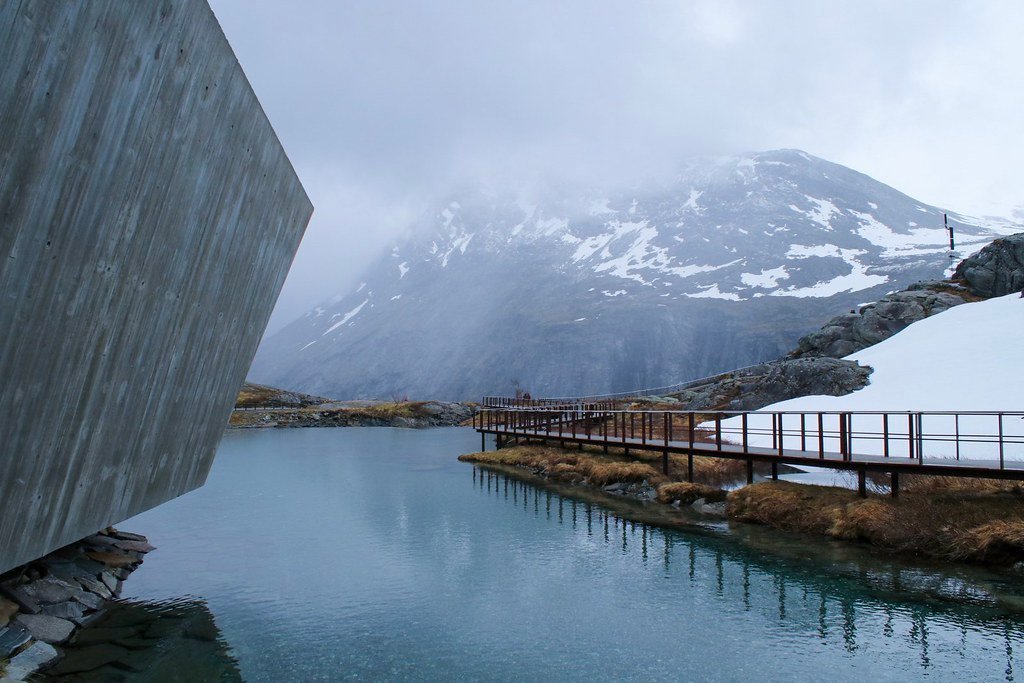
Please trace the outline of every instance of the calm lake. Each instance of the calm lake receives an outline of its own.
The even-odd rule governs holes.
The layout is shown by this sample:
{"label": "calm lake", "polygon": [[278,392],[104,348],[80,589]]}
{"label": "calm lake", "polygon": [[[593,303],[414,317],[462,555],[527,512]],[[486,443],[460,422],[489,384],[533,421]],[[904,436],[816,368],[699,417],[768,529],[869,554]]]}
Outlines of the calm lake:
{"label": "calm lake", "polygon": [[[150,620],[192,619],[195,625],[136,670],[101,668],[88,680],[182,680],[208,676],[218,680],[305,681],[355,679],[581,680],[585,679],[700,680],[1015,680],[1024,666],[1024,579],[960,567],[949,570],[887,559],[865,548],[695,520],[693,531],[666,531],[627,522],[597,506],[474,469],[455,457],[479,448],[479,435],[468,429],[345,428],[235,431],[226,433],[207,486],[118,526],[147,536],[157,548],[125,585],[125,623],[144,613]],[[193,647],[204,628],[213,632],[202,652]]]}

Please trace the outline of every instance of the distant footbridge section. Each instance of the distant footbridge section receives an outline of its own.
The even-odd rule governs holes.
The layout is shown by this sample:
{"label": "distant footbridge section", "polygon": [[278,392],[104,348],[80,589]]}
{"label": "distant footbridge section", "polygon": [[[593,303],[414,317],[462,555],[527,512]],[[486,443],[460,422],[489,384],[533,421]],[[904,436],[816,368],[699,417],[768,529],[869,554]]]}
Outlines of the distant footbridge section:
{"label": "distant footbridge section", "polygon": [[687,480],[693,481],[693,457],[698,456],[746,460],[748,484],[753,481],[754,463],[770,463],[773,480],[778,477],[778,464],[851,471],[857,474],[859,494],[865,495],[867,473],[889,474],[891,494],[898,495],[900,474],[1024,480],[1024,411],[968,412],[816,411],[715,411],[621,410],[609,401],[516,398],[486,397],[472,424],[482,436],[482,448],[486,448],[486,435],[495,435],[498,449],[512,440],[529,439],[568,445],[601,447],[606,453],[610,447],[661,453],[663,472],[669,472],[669,454],[687,455]]}

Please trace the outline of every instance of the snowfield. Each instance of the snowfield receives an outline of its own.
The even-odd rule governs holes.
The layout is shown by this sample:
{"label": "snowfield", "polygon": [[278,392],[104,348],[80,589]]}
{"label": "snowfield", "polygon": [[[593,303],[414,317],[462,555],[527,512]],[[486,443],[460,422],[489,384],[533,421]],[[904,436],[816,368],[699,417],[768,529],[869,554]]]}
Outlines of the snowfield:
{"label": "snowfield", "polygon": [[[916,323],[883,342],[846,357],[874,369],[867,387],[846,396],[806,396],[766,406],[763,411],[831,412],[846,411],[993,411],[1024,411],[1024,298],[1014,294],[990,300],[961,305]],[[923,416],[922,424],[926,439],[924,447],[926,457],[953,457],[952,444],[927,441],[927,437],[956,432],[993,436],[999,433],[999,420],[993,416],[960,416],[958,426],[950,416]],[[998,459],[998,451],[992,443],[962,444],[960,456],[975,459]],[[1003,435],[1024,441],[1024,420],[1019,415],[1002,418]],[[882,422],[879,416],[853,415],[853,429],[881,432]],[[1024,443],[1006,444],[1003,456],[1017,466],[1024,465]],[[863,454],[882,454],[882,440],[856,440],[853,452]],[[749,429],[770,428],[770,416],[750,416]],[[891,453],[907,454],[907,438],[890,440]],[[771,446],[771,436],[750,436],[752,445]],[[808,442],[816,444],[817,432],[808,418]],[[892,419],[890,429],[906,432],[906,421],[901,419],[897,425]],[[826,450],[838,450],[837,439],[826,439]],[[723,422],[723,426],[737,430],[740,421],[734,419]],[[785,424],[787,430],[798,426],[798,416]],[[792,444],[787,440],[785,448],[798,448],[795,437]],[[826,432],[837,428],[830,424],[825,427]]]}

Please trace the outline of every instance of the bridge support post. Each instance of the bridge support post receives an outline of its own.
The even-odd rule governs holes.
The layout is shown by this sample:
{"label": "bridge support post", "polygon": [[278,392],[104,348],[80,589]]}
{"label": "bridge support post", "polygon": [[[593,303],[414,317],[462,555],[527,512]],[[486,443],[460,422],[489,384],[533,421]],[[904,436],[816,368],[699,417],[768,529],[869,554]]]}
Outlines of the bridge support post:
{"label": "bridge support post", "polygon": [[746,464],[747,485],[752,484],[754,479],[753,467],[754,463],[752,459],[747,459]]}
{"label": "bridge support post", "polygon": [[773,481],[778,481],[778,463],[774,461],[771,464],[771,476]]}
{"label": "bridge support post", "polygon": [[663,474],[667,476],[669,473],[669,455],[668,450],[663,450],[662,455],[662,468]]}
{"label": "bridge support post", "polygon": [[861,468],[857,470],[858,486],[858,494],[861,498],[866,497],[866,473],[865,469]]}
{"label": "bridge support post", "polygon": [[890,473],[891,479],[891,483],[890,490],[892,498],[897,498],[899,494],[899,473],[894,471]]}
{"label": "bridge support post", "polygon": [[687,462],[687,481],[692,483],[694,479],[694,457],[692,451],[687,454],[688,461]]}
{"label": "bridge support post", "polygon": [[486,433],[481,433],[481,451],[484,452],[486,451]]}
{"label": "bridge support post", "polygon": [[502,437],[500,434],[496,434],[496,450],[501,450],[502,446]]}

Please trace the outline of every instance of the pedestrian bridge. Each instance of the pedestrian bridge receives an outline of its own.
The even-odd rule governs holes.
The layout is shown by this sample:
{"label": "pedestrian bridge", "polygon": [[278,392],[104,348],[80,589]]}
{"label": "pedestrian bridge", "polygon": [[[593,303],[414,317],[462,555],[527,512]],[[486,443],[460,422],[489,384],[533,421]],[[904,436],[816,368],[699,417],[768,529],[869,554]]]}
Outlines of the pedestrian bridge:
{"label": "pedestrian bridge", "polygon": [[747,461],[747,481],[752,483],[754,462],[770,463],[773,478],[777,478],[779,464],[828,468],[857,472],[859,493],[866,494],[866,476],[869,472],[889,474],[892,495],[898,495],[900,474],[1024,480],[1024,411],[978,412],[854,412],[621,410],[609,402],[574,402],[487,397],[473,421],[485,447],[487,434],[495,435],[499,449],[510,440],[535,439],[567,445],[608,447],[661,452],[663,470],[667,475],[669,453],[688,456],[687,480],[693,481],[693,456],[739,459]]}

